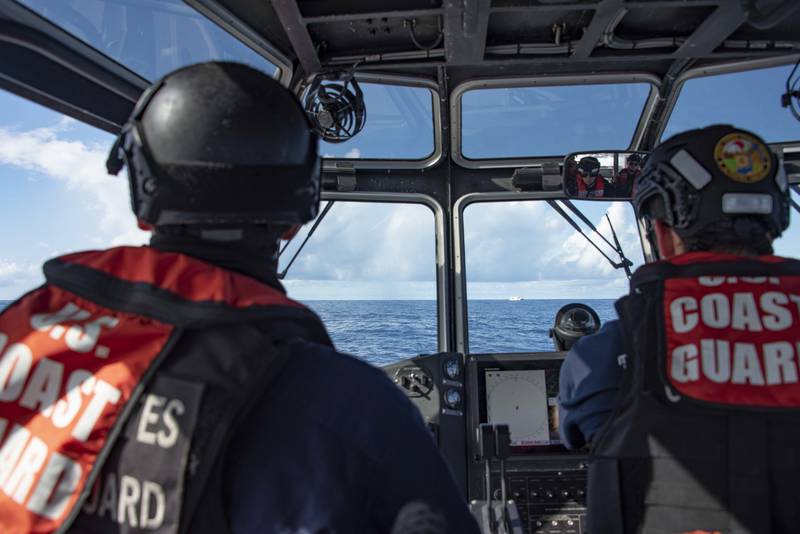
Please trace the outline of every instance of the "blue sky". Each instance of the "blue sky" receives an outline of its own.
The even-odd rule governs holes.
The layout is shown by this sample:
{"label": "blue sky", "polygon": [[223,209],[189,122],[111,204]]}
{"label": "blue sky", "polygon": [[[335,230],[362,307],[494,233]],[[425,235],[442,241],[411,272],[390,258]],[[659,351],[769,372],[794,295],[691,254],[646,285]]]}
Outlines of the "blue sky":
{"label": "blue sky", "polygon": [[[147,234],[137,229],[129,207],[126,178],[107,176],[104,164],[113,136],[0,90],[0,185],[3,202],[0,219],[6,231],[0,234],[0,299],[12,299],[41,282],[40,264],[48,257],[78,250],[147,242]],[[435,299],[435,246],[433,214],[425,206],[352,203],[337,203],[298,259],[286,282],[291,295],[301,299]],[[475,203],[465,211],[466,262],[469,298],[614,298],[626,291],[626,280],[621,271],[615,271],[543,202]],[[551,155],[578,150],[626,149],[649,89],[644,84],[474,90],[466,93],[463,109],[464,155],[475,158]],[[175,19],[175,32],[168,39],[157,31],[152,41],[133,38],[129,47],[106,26],[122,20],[133,26],[149,19],[144,7],[107,2],[104,11],[89,12],[81,28],[66,28],[150,80],[184,64],[207,59],[236,59],[273,73],[274,67],[179,1],[167,0],[161,4]],[[772,141],[800,140],[800,124],[778,103],[790,66],[688,81],[665,134],[723,121],[752,130]],[[389,157],[425,159],[433,149],[432,99],[429,89],[404,87],[386,88],[364,85],[367,107],[367,127],[349,143],[321,145],[322,155],[352,158]],[[582,210],[608,235],[604,214],[608,212],[630,258],[641,264],[641,249],[629,203],[581,203]],[[800,248],[800,218],[795,214],[793,227],[775,244],[778,254],[795,255]],[[56,20],[64,4],[41,0],[22,1]]]}

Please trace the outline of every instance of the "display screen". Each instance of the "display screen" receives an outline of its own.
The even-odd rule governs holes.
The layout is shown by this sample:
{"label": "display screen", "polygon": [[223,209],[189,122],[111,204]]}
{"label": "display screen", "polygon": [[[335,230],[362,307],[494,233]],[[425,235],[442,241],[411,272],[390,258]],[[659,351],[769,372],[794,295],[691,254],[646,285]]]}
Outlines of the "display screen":
{"label": "display screen", "polygon": [[485,397],[485,422],[492,424],[509,424],[512,450],[517,454],[533,451],[553,450],[562,451],[563,447],[559,432],[559,422],[557,401],[558,385],[558,369],[485,369],[484,373]]}

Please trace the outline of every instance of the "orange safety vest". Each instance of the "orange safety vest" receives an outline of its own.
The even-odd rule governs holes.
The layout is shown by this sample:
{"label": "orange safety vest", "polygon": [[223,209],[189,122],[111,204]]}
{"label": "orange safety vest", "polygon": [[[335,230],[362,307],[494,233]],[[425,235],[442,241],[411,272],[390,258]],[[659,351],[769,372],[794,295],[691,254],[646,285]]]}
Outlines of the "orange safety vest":
{"label": "orange safety vest", "polygon": [[[48,261],[43,268],[48,282],[14,302],[0,314],[0,531],[4,534],[46,534],[65,531],[75,520],[86,501],[84,512],[92,512],[91,486],[113,481],[114,504],[93,502],[113,522],[131,527],[126,532],[148,531],[171,532],[186,531],[180,508],[189,448],[206,446],[199,437],[192,438],[204,399],[214,398],[206,380],[220,380],[218,372],[191,373],[197,366],[189,349],[173,355],[182,338],[224,326],[274,320],[307,321],[325,342],[325,331],[314,314],[279,291],[246,276],[233,273],[180,254],[160,252],[148,247],[122,247],[108,250],[72,254]],[[257,336],[241,335],[241,345],[231,338],[229,354],[219,355],[219,365],[242,366],[242,377],[224,384],[234,392],[245,387],[246,374],[265,377],[273,343]],[[100,467],[113,455],[119,467],[145,473],[148,461],[163,467],[140,477],[128,471],[100,481]],[[168,376],[156,376],[168,357],[181,372]],[[205,464],[209,471],[220,448],[208,451]],[[88,521],[85,532],[109,531]],[[253,389],[253,395],[263,391],[263,386]],[[158,395],[150,390],[161,387]]]}

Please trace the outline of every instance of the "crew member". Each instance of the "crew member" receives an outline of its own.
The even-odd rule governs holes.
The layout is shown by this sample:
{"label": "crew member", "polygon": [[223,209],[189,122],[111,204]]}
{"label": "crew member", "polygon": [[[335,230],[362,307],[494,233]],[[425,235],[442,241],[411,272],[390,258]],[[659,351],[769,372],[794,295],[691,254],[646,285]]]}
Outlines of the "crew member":
{"label": "crew member", "polygon": [[605,182],[600,175],[600,163],[598,159],[591,156],[580,158],[576,175],[577,197],[604,197]]}
{"label": "crew member", "polygon": [[279,240],[318,215],[320,187],[317,141],[296,98],[268,76],[242,64],[220,62],[190,66],[168,75],[145,91],[109,156],[109,171],[115,174],[127,164],[133,210],[141,227],[153,230],[150,246],[113,248],[63,256],[45,263],[46,284],[12,304],[0,316],[0,531],[5,533],[56,532],[91,534],[122,532],[206,533],[303,532],[388,532],[405,506],[424,511],[438,532],[478,532],[469,511],[417,410],[381,371],[335,350],[319,317],[303,305],[288,298],[276,275]]}
{"label": "crew member", "polygon": [[797,517],[793,481],[800,473],[783,462],[800,447],[800,433],[796,432],[800,403],[798,372],[800,352],[800,261],[772,256],[772,243],[789,225],[789,188],[780,161],[758,135],[723,124],[675,135],[654,149],[635,185],[634,207],[651,231],[649,237],[661,260],[639,268],[631,280],[631,293],[615,303],[621,320],[607,322],[597,334],[580,339],[566,357],[560,376],[559,408],[562,438],[571,449],[591,444],[589,483],[589,525],[592,532],[708,531],[793,532]]}
{"label": "crew member", "polygon": [[634,182],[641,174],[641,165],[642,159],[640,154],[630,154],[626,159],[626,165],[618,174],[615,181],[615,196],[623,198],[630,198]]}

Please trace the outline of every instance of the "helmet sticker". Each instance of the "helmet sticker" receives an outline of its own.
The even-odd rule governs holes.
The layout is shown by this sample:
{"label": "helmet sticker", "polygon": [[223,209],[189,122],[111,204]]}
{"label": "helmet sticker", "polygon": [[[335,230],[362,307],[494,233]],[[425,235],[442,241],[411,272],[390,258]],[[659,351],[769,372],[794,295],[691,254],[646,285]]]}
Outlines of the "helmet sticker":
{"label": "helmet sticker", "polygon": [[771,159],[768,147],[753,136],[743,132],[736,132],[723,136],[717,143],[714,150],[714,158],[721,171],[732,180],[742,183],[753,183],[761,181],[768,176],[771,169]]}

